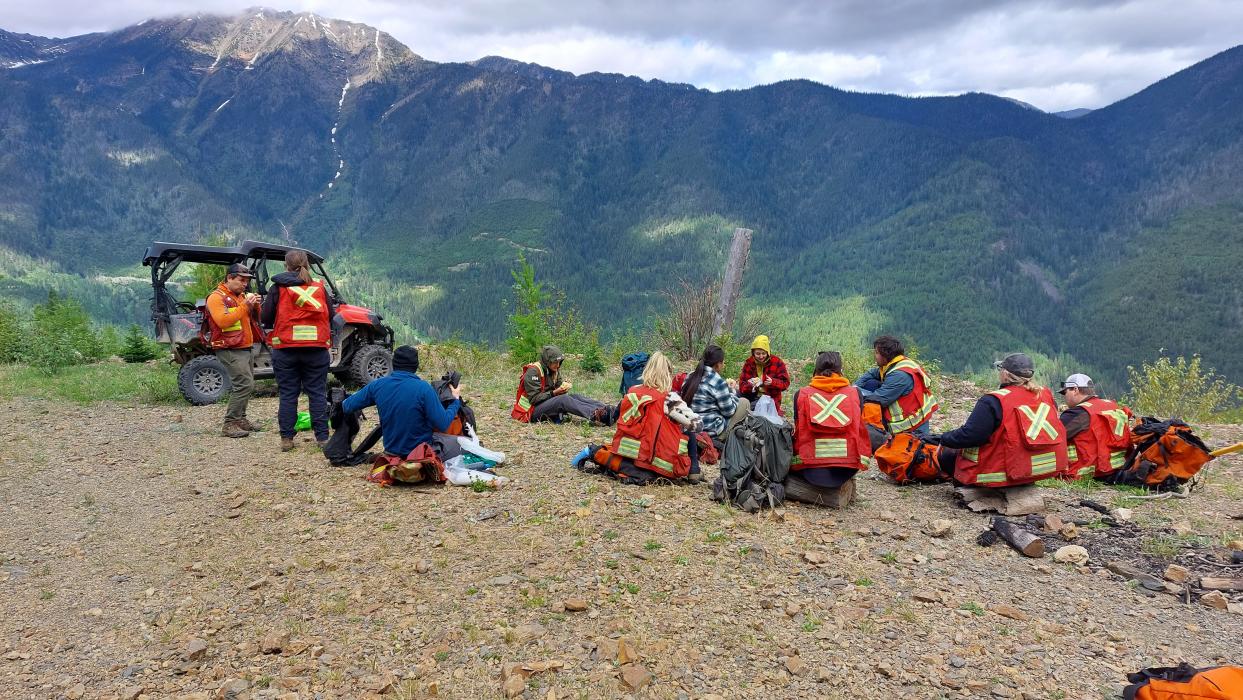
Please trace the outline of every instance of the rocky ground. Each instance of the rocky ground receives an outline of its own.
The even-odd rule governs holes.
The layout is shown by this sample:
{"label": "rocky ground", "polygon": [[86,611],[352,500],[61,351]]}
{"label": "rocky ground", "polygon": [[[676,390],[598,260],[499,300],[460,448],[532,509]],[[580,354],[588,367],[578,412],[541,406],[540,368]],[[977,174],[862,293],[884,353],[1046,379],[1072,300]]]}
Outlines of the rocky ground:
{"label": "rocky ground", "polygon": [[[858,503],[841,512],[790,504],[781,516],[743,514],[712,503],[707,485],[633,488],[569,470],[568,459],[582,444],[608,435],[579,425],[518,426],[507,419],[509,389],[500,382],[473,395],[486,444],[511,454],[511,485],[493,493],[455,487],[380,489],[362,480],[363,468],[331,468],[308,442],[283,455],[272,432],[237,441],[216,436],[222,409],[108,404],[69,406],[36,399],[7,399],[0,443],[0,697],[352,698],[380,694],[390,697],[525,698],[804,698],[1115,698],[1128,672],[1151,665],[1243,663],[1243,616],[1132,583],[1104,568],[1119,559],[1159,577],[1168,562],[1222,566],[1227,544],[1243,534],[1243,459],[1218,459],[1202,489],[1185,500],[1134,501],[1113,490],[1048,489],[1049,509],[1068,521],[1087,520],[1081,541],[1092,557],[1085,567],[1023,557],[1003,544],[984,549],[974,542],[989,518],[960,509],[947,486],[902,488],[862,478]],[[1076,505],[1084,497],[1133,510],[1122,537],[1104,534],[1098,514]],[[978,389],[958,383],[947,387],[944,427],[962,416]],[[1243,438],[1240,428],[1216,426],[1203,430],[1214,447]],[[274,416],[274,398],[254,402],[253,416]],[[947,535],[928,535],[934,520],[949,520]]]}

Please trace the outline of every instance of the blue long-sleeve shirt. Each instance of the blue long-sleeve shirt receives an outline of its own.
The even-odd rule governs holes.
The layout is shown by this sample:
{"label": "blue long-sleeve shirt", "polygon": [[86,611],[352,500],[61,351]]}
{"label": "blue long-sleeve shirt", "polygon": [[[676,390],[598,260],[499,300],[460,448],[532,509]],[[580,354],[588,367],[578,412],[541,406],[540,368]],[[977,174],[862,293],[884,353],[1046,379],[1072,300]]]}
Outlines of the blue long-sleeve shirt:
{"label": "blue long-sleeve shirt", "polygon": [[454,400],[445,408],[430,384],[413,373],[404,371],[394,371],[390,375],[372,380],[360,390],[347,398],[343,405],[343,411],[353,412],[375,405],[379,414],[384,446],[387,453],[404,457],[421,443],[430,441],[434,432],[442,432],[450,426],[460,407],[460,400]]}
{"label": "blue long-sleeve shirt", "polygon": [[[914,379],[905,371],[893,371],[888,373],[882,381],[880,377],[880,368],[873,367],[864,373],[854,382],[855,386],[860,388],[862,397],[865,402],[877,403],[883,407],[889,406],[895,402],[901,397],[911,393],[915,387]],[[922,436],[930,433],[929,423],[926,422],[911,433]]]}

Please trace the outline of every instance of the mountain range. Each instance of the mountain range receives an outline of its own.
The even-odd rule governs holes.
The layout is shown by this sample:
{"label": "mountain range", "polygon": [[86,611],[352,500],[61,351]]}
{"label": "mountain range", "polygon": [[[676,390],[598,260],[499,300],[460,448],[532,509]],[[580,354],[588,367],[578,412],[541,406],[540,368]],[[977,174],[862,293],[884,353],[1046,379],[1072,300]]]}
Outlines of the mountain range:
{"label": "mountain range", "polygon": [[661,292],[682,278],[698,282],[718,276],[733,226],[756,230],[743,306],[766,311],[776,347],[800,354],[890,331],[907,337],[950,369],[979,369],[1005,352],[1022,348],[1117,380],[1125,367],[1165,352],[1195,354],[1230,377],[1243,380],[1243,276],[1243,47],[1227,50],[1106,108],[1054,116],[988,94],[917,98],[850,92],[803,80],[721,92],[613,74],[578,75],[492,56],[469,63],[429,62],[377,28],[313,15],[256,9],[237,16],[202,15],[148,21],[117,31],[56,39],[0,32],[0,290],[33,301],[50,285],[79,292],[100,318],[131,321],[147,314],[139,259],[150,240],[198,241],[216,236],[292,241],[325,254],[346,291],[418,333],[495,341],[504,335],[512,269],[519,253],[606,332],[646,325],[663,307]]}

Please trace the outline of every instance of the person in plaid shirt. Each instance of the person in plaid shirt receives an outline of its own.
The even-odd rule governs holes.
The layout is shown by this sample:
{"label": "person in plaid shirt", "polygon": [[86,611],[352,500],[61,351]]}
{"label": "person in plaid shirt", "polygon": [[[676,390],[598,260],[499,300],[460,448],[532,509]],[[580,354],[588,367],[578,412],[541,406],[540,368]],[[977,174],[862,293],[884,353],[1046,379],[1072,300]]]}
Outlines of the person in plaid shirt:
{"label": "person in plaid shirt", "polygon": [[702,419],[704,431],[717,440],[723,440],[723,435],[749,413],[750,401],[736,395],[733,380],[727,380],[720,375],[726,354],[719,346],[709,345],[696,369],[685,379],[679,393],[691,410]]}
{"label": "person in plaid shirt", "polygon": [[740,395],[754,405],[760,397],[766,395],[772,398],[779,415],[784,415],[782,411],[782,392],[791,385],[787,367],[783,360],[771,354],[769,338],[764,335],[758,335],[752,344],[751,355],[744,364],[738,382]]}

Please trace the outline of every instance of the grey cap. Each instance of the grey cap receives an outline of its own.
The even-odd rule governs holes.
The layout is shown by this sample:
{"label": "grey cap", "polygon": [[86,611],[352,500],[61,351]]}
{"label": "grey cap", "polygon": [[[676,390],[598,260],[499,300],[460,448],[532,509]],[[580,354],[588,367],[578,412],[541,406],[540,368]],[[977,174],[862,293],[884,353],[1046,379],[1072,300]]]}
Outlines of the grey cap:
{"label": "grey cap", "polygon": [[1012,353],[1007,355],[1001,360],[994,363],[994,368],[999,369],[1003,369],[1018,377],[1027,378],[1031,378],[1034,374],[1035,369],[1032,359],[1024,353]]}
{"label": "grey cap", "polygon": [[1064,394],[1068,388],[1087,389],[1094,389],[1094,382],[1087,374],[1077,373],[1069,376],[1063,383],[1059,393]]}

